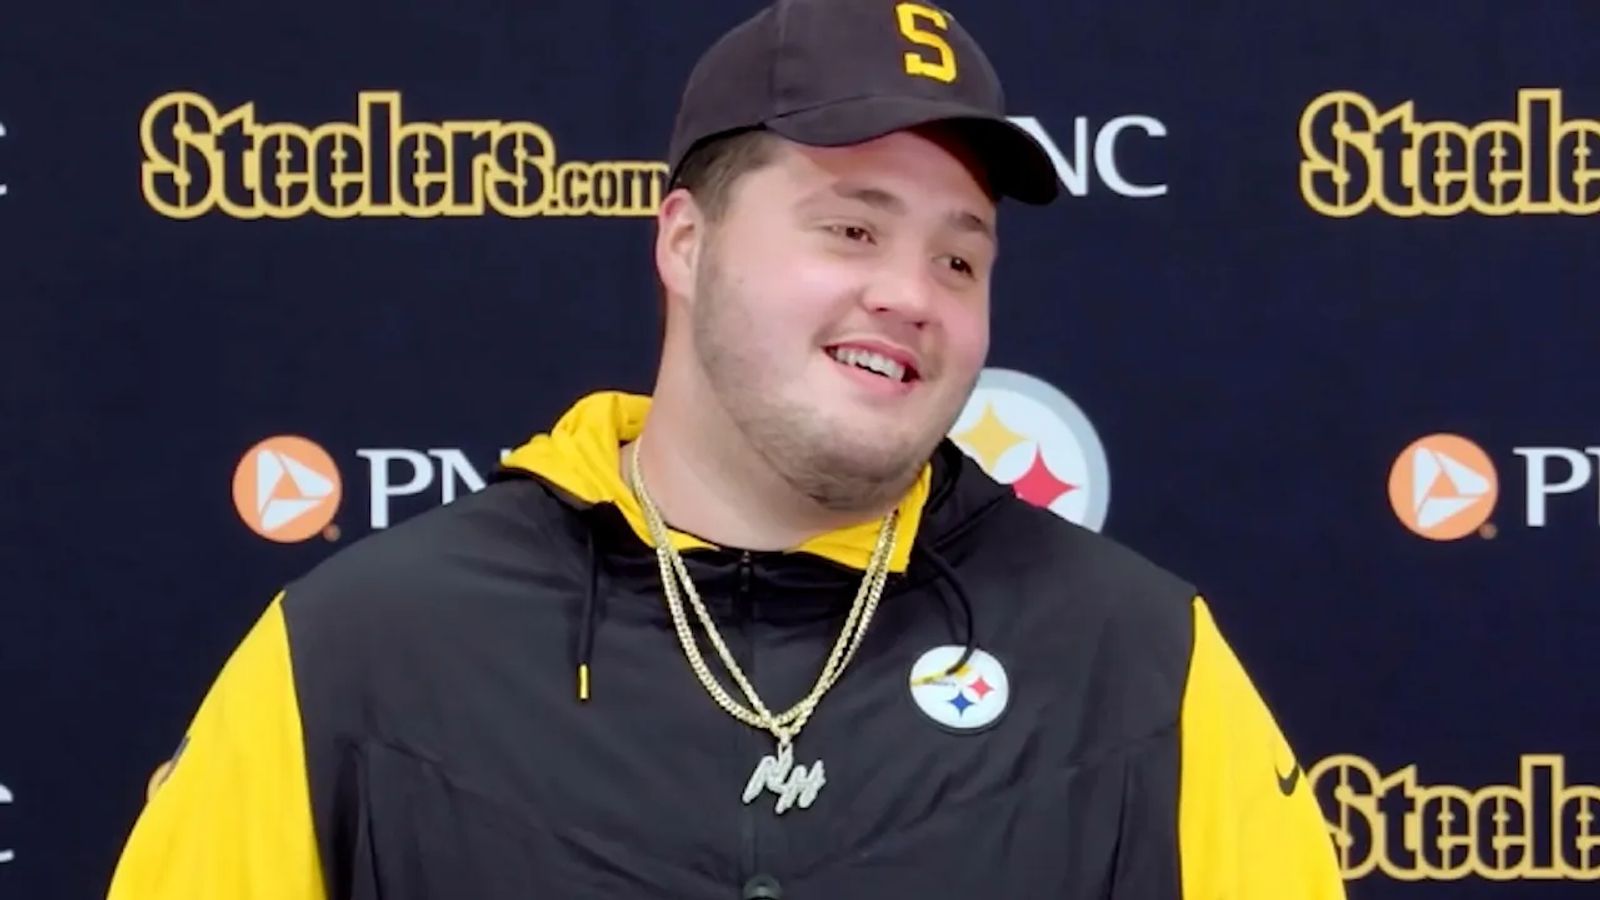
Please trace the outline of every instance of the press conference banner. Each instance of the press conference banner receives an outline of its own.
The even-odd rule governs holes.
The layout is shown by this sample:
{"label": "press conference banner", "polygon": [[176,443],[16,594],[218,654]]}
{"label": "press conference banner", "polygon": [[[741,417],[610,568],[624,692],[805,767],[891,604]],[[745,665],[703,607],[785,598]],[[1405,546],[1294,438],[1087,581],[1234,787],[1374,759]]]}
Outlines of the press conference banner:
{"label": "press conference banner", "polygon": [[[1219,4],[950,1],[1001,71],[1015,119],[1048,146],[1066,193],[1053,207],[1001,209],[991,364],[951,436],[1026,500],[1120,540],[1197,583],[1299,753],[1354,899],[1593,897],[1600,872],[1600,694],[1592,685],[1600,616],[1600,68],[1600,7],[1590,2]],[[672,113],[691,64],[755,3],[468,3],[387,5],[22,4],[0,14],[0,293],[5,348],[0,620],[0,899],[102,896],[129,827],[215,672],[279,586],[357,540],[481,488],[493,463],[591,389],[649,391],[660,329],[650,251]]]}

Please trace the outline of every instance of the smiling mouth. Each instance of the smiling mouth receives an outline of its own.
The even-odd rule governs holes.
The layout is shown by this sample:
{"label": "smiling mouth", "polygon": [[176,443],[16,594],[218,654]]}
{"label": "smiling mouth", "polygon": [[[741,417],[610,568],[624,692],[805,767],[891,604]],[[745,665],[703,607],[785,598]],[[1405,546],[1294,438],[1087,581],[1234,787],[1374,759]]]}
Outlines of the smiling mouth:
{"label": "smiling mouth", "polygon": [[855,367],[882,377],[893,382],[906,383],[916,380],[919,376],[915,368],[878,353],[855,347],[835,347],[825,348],[828,355],[841,364]]}

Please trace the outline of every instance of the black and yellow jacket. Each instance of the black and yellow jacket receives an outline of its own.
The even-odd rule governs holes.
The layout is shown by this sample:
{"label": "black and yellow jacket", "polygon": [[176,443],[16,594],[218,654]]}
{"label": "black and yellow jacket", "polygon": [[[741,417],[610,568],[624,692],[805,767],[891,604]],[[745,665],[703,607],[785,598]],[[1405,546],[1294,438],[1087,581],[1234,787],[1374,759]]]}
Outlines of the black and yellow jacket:
{"label": "black and yellow jacket", "polygon": [[[110,900],[497,900],[613,898],[1084,898],[1216,900],[1328,900],[1344,896],[1327,827],[1287,744],[1193,588],[1106,539],[1024,503],[946,441],[904,503],[889,583],[863,646],[796,740],[796,762],[825,761],[827,783],[812,806],[775,814],[772,794],[746,805],[740,794],[773,739],[720,711],[693,675],[673,630],[641,514],[618,473],[618,446],[641,430],[648,399],[606,392],[582,399],[553,428],[514,452],[485,489],[362,540],[329,559],[276,597],[216,678],[130,835],[110,888]],[[823,665],[855,592],[878,526],[868,522],[784,552],[743,553],[675,533],[695,583],[760,696],[777,711],[803,697]],[[944,645],[979,648],[1003,665],[1010,683],[1006,712],[991,728],[966,732],[939,726],[912,701],[908,673],[925,650]]]}

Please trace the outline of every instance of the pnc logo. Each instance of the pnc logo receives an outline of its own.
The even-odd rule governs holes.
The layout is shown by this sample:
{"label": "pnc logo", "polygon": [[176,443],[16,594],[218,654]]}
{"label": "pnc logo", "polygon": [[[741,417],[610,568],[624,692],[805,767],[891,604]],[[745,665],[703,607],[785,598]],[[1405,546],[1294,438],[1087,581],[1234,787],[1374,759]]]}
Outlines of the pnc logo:
{"label": "pnc logo", "polygon": [[236,468],[233,483],[234,502],[241,519],[258,535],[284,544],[303,541],[322,533],[329,527],[338,510],[342,494],[342,484],[338,470],[329,454],[316,443],[300,436],[280,435],[263,440],[247,451]]}
{"label": "pnc logo", "polygon": [[[299,435],[279,435],[258,442],[241,457],[233,475],[233,496],[237,514],[256,535],[281,543],[301,542],[319,536],[331,542],[390,527],[396,521],[434,505],[451,504],[458,496],[484,489],[486,479],[465,452],[458,448],[432,448],[425,450],[394,447],[362,447],[353,452],[360,460],[339,465],[317,442]],[[360,522],[334,522],[343,509],[357,513]],[[501,448],[501,460],[512,451]],[[348,483],[340,474],[350,473]]]}
{"label": "pnc logo", "polygon": [[[14,797],[12,793],[4,784],[0,784],[0,805],[7,805],[13,803]],[[16,856],[15,851],[11,849],[0,849],[0,864],[7,863],[14,861]]]}
{"label": "pnc logo", "polygon": [[1044,381],[1019,372],[985,368],[967,404],[950,432],[951,439],[998,481],[1010,485],[1019,498],[1048,510],[1096,532],[1104,525],[1109,499],[1109,473],[1102,445],[1088,418],[1069,398]]}
{"label": "pnc logo", "polygon": [[1120,142],[1124,132],[1131,130],[1142,132],[1147,139],[1167,137],[1168,131],[1163,121],[1148,115],[1120,115],[1094,128],[1092,138],[1089,117],[1075,116],[1070,154],[1061,147],[1038,119],[1032,116],[1011,116],[1010,121],[1033,136],[1045,150],[1067,192],[1074,197],[1088,196],[1091,189],[1091,175],[1114,193],[1122,197],[1144,199],[1164,196],[1169,192],[1166,181],[1137,182],[1127,175]]}
{"label": "pnc logo", "polygon": [[1440,541],[1456,540],[1478,531],[1487,522],[1495,507],[1498,494],[1499,480],[1492,462],[1486,452],[1471,440],[1452,434],[1434,434],[1416,440],[1402,452],[1391,469],[1389,480],[1389,496],[1395,512],[1405,526],[1422,537]]}

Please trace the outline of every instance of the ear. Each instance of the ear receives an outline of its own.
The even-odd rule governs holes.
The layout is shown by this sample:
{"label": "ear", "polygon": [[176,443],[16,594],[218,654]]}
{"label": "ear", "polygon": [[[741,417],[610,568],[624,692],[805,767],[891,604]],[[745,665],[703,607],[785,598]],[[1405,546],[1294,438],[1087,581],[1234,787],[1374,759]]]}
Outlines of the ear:
{"label": "ear", "polygon": [[706,235],[706,225],[703,212],[687,190],[680,188],[672,191],[663,200],[657,216],[658,225],[655,252],[658,275],[667,295],[668,303],[672,302],[673,297],[691,297],[694,275],[702,243]]}

